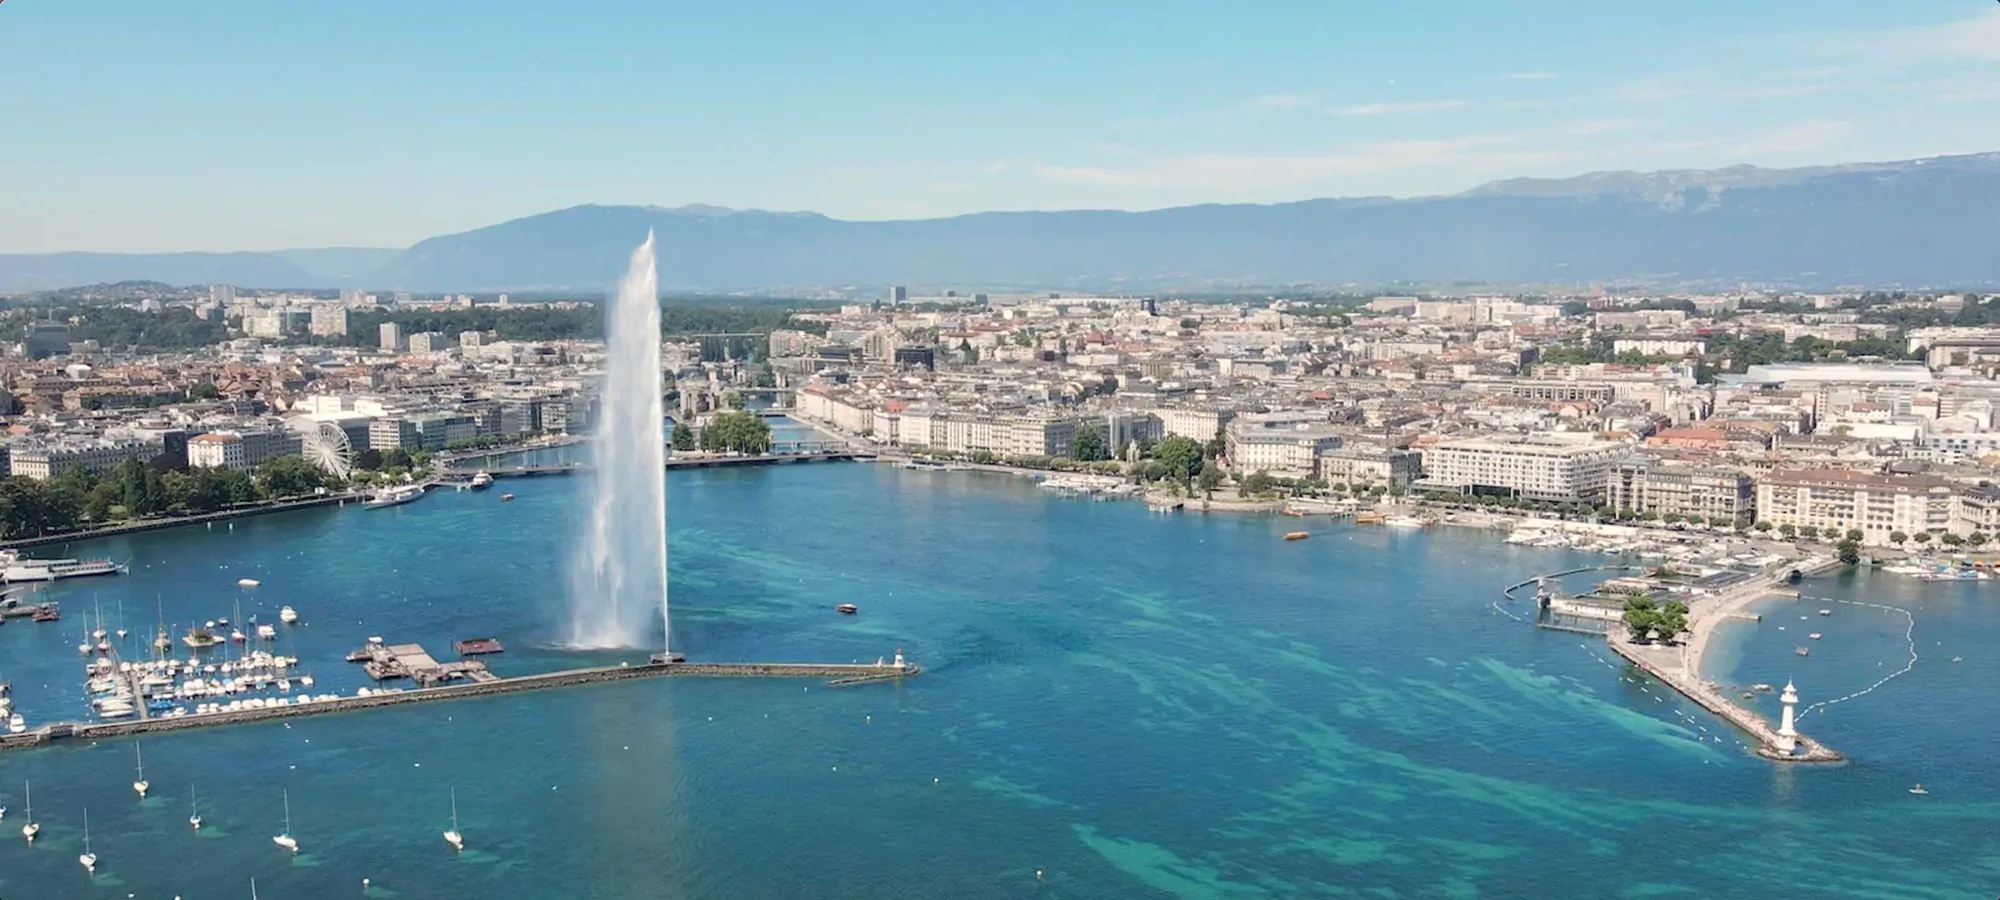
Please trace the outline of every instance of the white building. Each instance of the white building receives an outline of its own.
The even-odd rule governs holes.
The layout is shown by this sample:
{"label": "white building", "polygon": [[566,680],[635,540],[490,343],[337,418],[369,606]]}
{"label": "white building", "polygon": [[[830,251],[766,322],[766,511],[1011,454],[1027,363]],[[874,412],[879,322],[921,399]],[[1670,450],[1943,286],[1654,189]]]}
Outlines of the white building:
{"label": "white building", "polygon": [[409,336],[409,347],[412,353],[440,353],[450,348],[450,340],[443,332],[420,332]]}
{"label": "white building", "polygon": [[239,435],[228,432],[214,432],[193,436],[188,443],[188,461],[190,467],[207,468],[225,468],[244,470],[250,468],[245,462],[244,443]]}
{"label": "white building", "polygon": [[97,440],[49,445],[15,446],[8,455],[9,471],[12,476],[44,481],[56,477],[71,469],[82,468],[100,476],[128,459],[147,460],[160,452],[160,445],[152,442]]}
{"label": "white building", "polygon": [[1539,434],[1535,435],[1467,439],[1437,444],[1424,451],[1425,478],[1418,484],[1425,489],[1478,494],[1508,494],[1530,499],[1569,502],[1601,502],[1612,467],[1632,452],[1629,444],[1600,440],[1591,435]]}
{"label": "white building", "polygon": [[387,351],[395,351],[401,349],[403,342],[399,326],[393,322],[385,322],[380,325],[379,330],[380,349]]}
{"label": "white building", "polygon": [[328,303],[317,303],[311,308],[310,333],[315,336],[337,337],[346,335],[348,331],[348,309],[344,306]]}
{"label": "white building", "polygon": [[1263,472],[1273,476],[1298,479],[1315,478],[1320,474],[1321,454],[1340,448],[1342,437],[1330,428],[1303,425],[1289,428],[1246,427],[1241,422],[1227,430],[1228,456],[1231,469],[1240,474]]}

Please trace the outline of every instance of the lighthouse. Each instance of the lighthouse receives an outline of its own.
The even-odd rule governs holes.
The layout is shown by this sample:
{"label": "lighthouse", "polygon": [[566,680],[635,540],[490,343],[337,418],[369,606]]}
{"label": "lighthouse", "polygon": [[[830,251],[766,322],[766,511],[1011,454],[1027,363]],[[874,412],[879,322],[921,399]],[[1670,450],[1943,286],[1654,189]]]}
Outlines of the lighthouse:
{"label": "lighthouse", "polygon": [[1775,746],[1777,750],[1786,755],[1791,755],[1796,751],[1798,735],[1795,729],[1795,708],[1799,698],[1794,685],[1789,679],[1780,697],[1783,708]]}

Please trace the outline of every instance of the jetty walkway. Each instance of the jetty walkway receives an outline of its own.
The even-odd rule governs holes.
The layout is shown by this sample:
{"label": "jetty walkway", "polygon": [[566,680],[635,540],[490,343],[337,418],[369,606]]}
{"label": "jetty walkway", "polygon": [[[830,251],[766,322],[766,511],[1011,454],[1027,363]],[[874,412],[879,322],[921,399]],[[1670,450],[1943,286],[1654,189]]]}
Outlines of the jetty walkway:
{"label": "jetty walkway", "polygon": [[0,735],[0,750],[30,747],[66,740],[91,740],[239,724],[388,707],[656,677],[741,677],[826,679],[829,687],[891,682],[922,673],[916,664],[851,664],[651,661],[643,664],[584,668],[425,688],[379,690],[364,696],[343,696],[327,700],[181,716],[97,723],[56,723],[18,734]]}

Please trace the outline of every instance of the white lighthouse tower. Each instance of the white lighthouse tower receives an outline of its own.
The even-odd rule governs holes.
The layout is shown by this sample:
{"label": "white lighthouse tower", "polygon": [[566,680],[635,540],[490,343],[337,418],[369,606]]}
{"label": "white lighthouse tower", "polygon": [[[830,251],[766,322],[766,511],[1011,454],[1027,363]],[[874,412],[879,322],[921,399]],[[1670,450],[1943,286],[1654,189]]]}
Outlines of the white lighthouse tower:
{"label": "white lighthouse tower", "polygon": [[1789,679],[1780,697],[1783,707],[1780,725],[1777,734],[1776,749],[1784,754],[1789,755],[1796,751],[1798,735],[1795,729],[1795,708],[1799,698],[1794,685]]}

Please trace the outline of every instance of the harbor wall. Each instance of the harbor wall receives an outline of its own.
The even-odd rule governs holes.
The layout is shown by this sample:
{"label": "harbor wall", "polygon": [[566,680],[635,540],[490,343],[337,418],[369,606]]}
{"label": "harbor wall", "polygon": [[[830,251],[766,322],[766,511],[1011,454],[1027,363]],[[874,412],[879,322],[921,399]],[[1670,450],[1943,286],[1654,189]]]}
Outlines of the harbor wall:
{"label": "harbor wall", "polygon": [[1728,701],[1715,691],[1698,684],[1689,684],[1683,678],[1670,673],[1628,642],[1614,635],[1607,642],[1611,649],[1626,660],[1715,715],[1753,736],[1760,742],[1759,755],[1775,761],[1790,762],[1836,762],[1844,760],[1841,755],[1803,735],[1796,736],[1799,752],[1794,755],[1784,755],[1775,749],[1778,737],[1774,728],[1760,715]]}
{"label": "harbor wall", "polygon": [[922,671],[916,666],[895,667],[859,664],[682,662],[676,663],[599,667],[503,678],[494,681],[386,691],[365,696],[343,696],[329,701],[173,717],[84,724],[62,723],[19,734],[0,735],[0,749],[35,746],[65,739],[91,740],[274,720],[394,706],[656,677],[720,677],[823,678],[862,683],[913,676]]}

